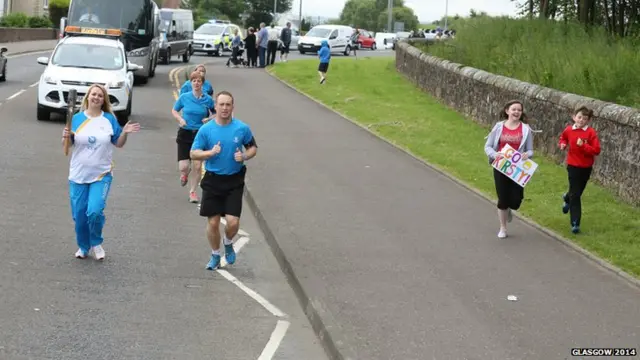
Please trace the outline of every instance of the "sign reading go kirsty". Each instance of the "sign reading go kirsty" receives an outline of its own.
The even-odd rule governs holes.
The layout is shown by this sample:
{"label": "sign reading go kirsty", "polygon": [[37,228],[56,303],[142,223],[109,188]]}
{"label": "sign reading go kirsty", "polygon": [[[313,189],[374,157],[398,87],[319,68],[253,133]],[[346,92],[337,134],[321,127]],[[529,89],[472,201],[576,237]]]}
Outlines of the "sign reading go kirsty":
{"label": "sign reading go kirsty", "polygon": [[492,166],[496,169],[510,178],[515,182],[524,188],[539,165],[530,159],[522,160],[522,154],[507,144],[503,148],[500,152],[503,156],[499,156],[493,161]]}

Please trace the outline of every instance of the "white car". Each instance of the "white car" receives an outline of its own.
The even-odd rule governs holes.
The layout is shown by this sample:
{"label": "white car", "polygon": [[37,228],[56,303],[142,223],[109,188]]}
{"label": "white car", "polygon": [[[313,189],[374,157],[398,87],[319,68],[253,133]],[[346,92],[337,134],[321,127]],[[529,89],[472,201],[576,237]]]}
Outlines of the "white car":
{"label": "white car", "polygon": [[331,53],[341,53],[347,57],[351,51],[351,45],[350,38],[354,31],[352,27],[340,25],[317,25],[298,40],[298,49],[301,55],[307,53],[305,52],[316,53],[319,51],[322,40],[326,40],[328,41]]}
{"label": "white car", "polygon": [[38,63],[46,66],[38,85],[37,120],[49,120],[51,113],[66,114],[69,90],[75,89],[77,93],[77,102],[76,107],[80,105],[89,87],[96,83],[104,86],[108,90],[110,103],[121,124],[125,123],[131,113],[134,78],[133,72],[143,68],[137,64],[127,63],[124,46],[119,40],[111,38],[98,36],[76,36],[70,35],[59,41],[54,50],[51,58],[41,57],[37,58]]}

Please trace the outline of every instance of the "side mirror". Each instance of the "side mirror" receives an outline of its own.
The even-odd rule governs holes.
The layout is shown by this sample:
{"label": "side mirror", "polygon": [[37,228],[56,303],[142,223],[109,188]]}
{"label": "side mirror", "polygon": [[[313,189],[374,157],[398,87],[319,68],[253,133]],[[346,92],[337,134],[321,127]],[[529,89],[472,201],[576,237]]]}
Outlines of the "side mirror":
{"label": "side mirror", "polygon": [[329,40],[332,40],[338,38],[336,37],[338,36],[334,35],[330,37]]}
{"label": "side mirror", "polygon": [[47,57],[38,57],[37,60],[38,64],[44,65],[48,65],[49,61],[49,58]]}
{"label": "side mirror", "polygon": [[0,50],[0,54],[3,54],[9,50],[5,47],[2,47]]}
{"label": "side mirror", "polygon": [[127,70],[130,71],[134,71],[132,72],[138,71],[142,69],[143,69],[143,67],[139,65],[131,63],[128,63],[127,66]]}

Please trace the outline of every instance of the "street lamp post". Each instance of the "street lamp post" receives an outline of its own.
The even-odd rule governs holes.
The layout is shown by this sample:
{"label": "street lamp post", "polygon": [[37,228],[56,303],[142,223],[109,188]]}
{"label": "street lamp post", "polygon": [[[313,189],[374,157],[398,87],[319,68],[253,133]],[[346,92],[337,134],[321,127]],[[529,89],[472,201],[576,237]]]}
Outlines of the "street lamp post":
{"label": "street lamp post", "polygon": [[302,31],[302,0],[300,0],[299,9],[299,18],[298,31]]}
{"label": "street lamp post", "polygon": [[388,32],[392,32],[392,16],[393,0],[388,0]]}
{"label": "street lamp post", "polygon": [[448,22],[448,0],[446,0],[445,3],[445,24],[444,28],[445,32],[447,30]]}
{"label": "street lamp post", "polygon": [[275,23],[275,21],[277,14],[277,0],[274,0],[274,14],[272,23]]}

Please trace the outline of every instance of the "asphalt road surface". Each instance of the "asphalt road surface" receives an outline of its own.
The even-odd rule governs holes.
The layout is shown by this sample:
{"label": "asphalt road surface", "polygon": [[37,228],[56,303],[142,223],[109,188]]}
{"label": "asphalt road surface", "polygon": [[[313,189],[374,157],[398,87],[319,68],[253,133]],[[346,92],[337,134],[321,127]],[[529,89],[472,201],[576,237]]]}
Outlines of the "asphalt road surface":
{"label": "asphalt road surface", "polygon": [[[207,74],[216,90],[229,90],[236,95],[236,116],[252,125],[260,146],[260,154],[248,173],[248,187],[262,215],[339,350],[351,359],[533,359],[572,359],[572,347],[640,347],[640,290],[516,218],[510,226],[510,238],[499,240],[495,206],[275,80],[263,71],[250,69],[227,69],[215,59]],[[489,165],[484,176],[492,177]],[[507,300],[512,294],[517,301]]]}
{"label": "asphalt road surface", "polygon": [[103,264],[90,259],[78,260],[73,257],[76,247],[69,207],[67,177],[69,159],[63,155],[60,140],[63,125],[62,121],[40,122],[36,120],[36,84],[44,68],[36,63],[37,54],[13,58],[8,82],[0,84],[0,122],[3,140],[0,144],[0,309],[0,360],[42,359],[292,359],[327,359],[325,354],[249,211],[245,212],[241,226],[244,232],[237,263],[225,271],[209,272],[204,269],[210,253],[204,234],[205,224],[179,182],[176,167],[175,123],[169,115],[173,100],[168,74],[175,65],[158,67],[157,76],[146,85],[135,88],[132,120],[142,123],[142,132],[131,136],[125,148],[116,150],[114,180],[106,211],[105,246],[107,258]]}

